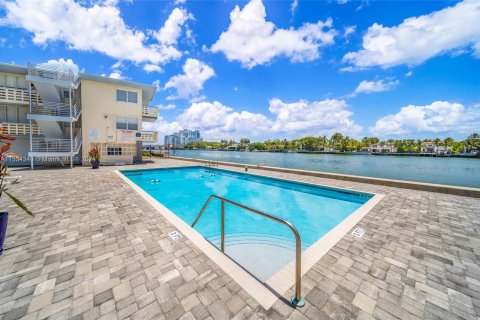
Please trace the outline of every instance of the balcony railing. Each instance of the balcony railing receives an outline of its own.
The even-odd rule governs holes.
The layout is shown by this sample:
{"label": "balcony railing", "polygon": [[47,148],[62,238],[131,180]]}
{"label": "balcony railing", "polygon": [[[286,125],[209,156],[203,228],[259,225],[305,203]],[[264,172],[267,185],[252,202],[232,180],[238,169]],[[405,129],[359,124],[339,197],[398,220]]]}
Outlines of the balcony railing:
{"label": "balcony railing", "polygon": [[78,153],[80,149],[82,142],[81,131],[79,131],[73,141],[69,139],[60,139],[38,138],[32,138],[32,152],[43,153]]}
{"label": "balcony railing", "polygon": [[[29,95],[28,90],[18,88],[0,87],[0,100],[3,102],[9,102],[22,103],[29,104]],[[32,102],[35,103],[40,103],[42,102],[40,98],[40,97],[35,90],[32,90]]]}
{"label": "balcony railing", "polygon": [[37,65],[29,64],[28,67],[28,75],[32,77],[40,78],[44,79],[64,81],[73,84],[78,80],[79,74],[78,69],[72,67],[65,64],[59,63],[61,64],[54,64],[50,65],[46,64]]}
{"label": "balcony railing", "polygon": [[157,118],[159,114],[158,109],[157,107],[146,106],[142,106],[142,116],[146,117]]}
{"label": "balcony railing", "polygon": [[33,104],[31,110],[31,114],[46,115],[50,116],[67,117],[72,117],[77,120],[80,115],[81,111],[81,106],[78,104],[74,104],[70,109],[70,105],[65,103],[51,102],[45,102],[41,104]]}
{"label": "balcony railing", "polygon": [[[29,135],[30,133],[30,129],[29,124],[23,123],[0,123],[0,127],[5,130],[4,131],[4,132],[10,135]],[[42,133],[41,129],[36,124],[32,124],[32,134],[35,135],[41,135]]]}
{"label": "balcony railing", "polygon": [[158,142],[158,132],[154,131],[142,131],[141,136],[141,141],[146,142]]}

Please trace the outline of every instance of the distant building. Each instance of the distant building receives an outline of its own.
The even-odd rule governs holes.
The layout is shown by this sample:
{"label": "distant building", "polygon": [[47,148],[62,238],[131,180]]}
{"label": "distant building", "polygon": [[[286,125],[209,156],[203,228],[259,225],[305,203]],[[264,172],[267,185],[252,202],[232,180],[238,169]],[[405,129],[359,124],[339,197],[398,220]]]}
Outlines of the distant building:
{"label": "distant building", "polygon": [[431,141],[425,141],[421,143],[421,153],[431,153],[440,154],[451,153],[452,149],[451,146],[443,146],[435,145],[435,143]]}
{"label": "distant building", "polygon": [[176,133],[169,135],[165,136],[164,140],[164,144],[170,146],[177,147],[181,147],[189,143],[194,142],[202,142],[203,140],[198,130],[194,130],[184,129]]}
{"label": "distant building", "polygon": [[367,153],[368,152],[375,153],[393,153],[397,152],[397,149],[394,142],[388,142],[386,143],[380,143],[372,144],[366,148]]}

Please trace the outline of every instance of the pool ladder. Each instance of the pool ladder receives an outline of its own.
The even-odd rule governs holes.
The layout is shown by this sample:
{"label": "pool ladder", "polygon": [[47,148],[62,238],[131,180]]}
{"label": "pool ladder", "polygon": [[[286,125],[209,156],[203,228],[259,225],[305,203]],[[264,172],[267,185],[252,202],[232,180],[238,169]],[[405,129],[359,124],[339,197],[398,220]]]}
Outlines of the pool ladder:
{"label": "pool ladder", "polygon": [[282,224],[286,226],[291,230],[295,237],[296,243],[295,285],[295,294],[292,296],[291,301],[292,305],[299,307],[304,306],[305,302],[304,298],[301,295],[301,239],[297,229],[293,225],[293,224],[286,220],[246,206],[228,199],[212,194],[209,197],[196,217],[191,226],[193,229],[196,224],[210,203],[213,198],[221,200],[221,241],[220,248],[222,252],[225,252],[225,202],[264,217]]}
{"label": "pool ladder", "polygon": [[213,167],[217,167],[218,169],[219,165],[219,163],[220,162],[211,160],[207,162],[206,161],[205,166],[210,168]]}

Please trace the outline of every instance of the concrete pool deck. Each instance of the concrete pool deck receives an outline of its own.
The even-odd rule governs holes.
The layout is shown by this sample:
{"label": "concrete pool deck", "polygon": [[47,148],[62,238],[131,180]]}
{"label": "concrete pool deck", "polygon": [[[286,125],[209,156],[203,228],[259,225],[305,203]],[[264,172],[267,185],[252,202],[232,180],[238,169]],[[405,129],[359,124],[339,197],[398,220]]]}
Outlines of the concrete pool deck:
{"label": "concrete pool deck", "polygon": [[11,191],[25,201],[36,216],[30,219],[5,198],[1,198],[2,208],[10,212],[10,217],[4,254],[0,258],[0,319],[181,319],[324,319],[332,318],[355,319],[411,319],[420,318],[479,319],[480,311],[480,199],[467,197],[271,171],[249,169],[253,173],[386,195],[357,225],[367,231],[362,238],[353,237],[349,232],[305,274],[302,281],[306,304],[304,308],[292,309],[287,302],[287,294],[267,311],[186,237],[176,241],[170,240],[168,233],[176,229],[147,202],[115,173],[115,169],[179,166],[194,163],[180,160],[158,159],[152,163],[125,167],[102,167],[98,170],[81,167],[71,169],[11,170],[21,177],[21,183],[11,187]]}

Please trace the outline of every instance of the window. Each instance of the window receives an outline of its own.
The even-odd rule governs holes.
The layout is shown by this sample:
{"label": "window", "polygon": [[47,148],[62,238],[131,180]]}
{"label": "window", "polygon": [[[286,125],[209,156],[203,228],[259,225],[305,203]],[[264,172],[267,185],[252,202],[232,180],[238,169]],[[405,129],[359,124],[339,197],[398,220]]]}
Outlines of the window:
{"label": "window", "polygon": [[122,155],[122,148],[120,147],[107,147],[107,155]]}
{"label": "window", "polygon": [[64,99],[69,99],[70,97],[70,91],[68,90],[64,90]]}
{"label": "window", "polygon": [[127,100],[127,91],[121,90],[117,90],[117,101],[122,101],[126,102]]}
{"label": "window", "polygon": [[132,92],[128,91],[128,102],[135,103],[137,103],[137,94],[136,92]]}
{"label": "window", "polygon": [[17,87],[16,86],[16,77],[14,76],[7,75],[6,78],[6,87],[13,88]]}
{"label": "window", "polygon": [[28,122],[27,119],[28,108],[23,107],[19,107],[18,110],[18,115],[19,117],[18,122],[21,123],[26,123]]}
{"label": "window", "polygon": [[0,122],[6,122],[6,107],[4,106],[0,106]]}
{"label": "window", "polygon": [[137,98],[137,94],[136,92],[121,90],[117,90],[117,101],[128,102],[133,103],[137,103],[138,99]]}
{"label": "window", "polygon": [[27,82],[25,77],[1,74],[0,75],[0,87],[7,87],[12,88],[27,89]]}
{"label": "window", "polygon": [[130,130],[138,130],[138,122],[136,118],[127,118],[127,128]]}
{"label": "window", "polygon": [[127,118],[121,117],[117,117],[116,124],[116,129],[120,129],[125,130],[127,129]]}
{"label": "window", "polygon": [[22,89],[27,89],[27,83],[26,79],[21,77],[17,77],[17,88]]}
{"label": "window", "polygon": [[7,106],[7,122],[13,123],[17,123],[18,122],[17,113],[17,107]]}
{"label": "window", "polygon": [[117,117],[116,124],[116,129],[127,130],[138,130],[138,120],[135,118]]}

